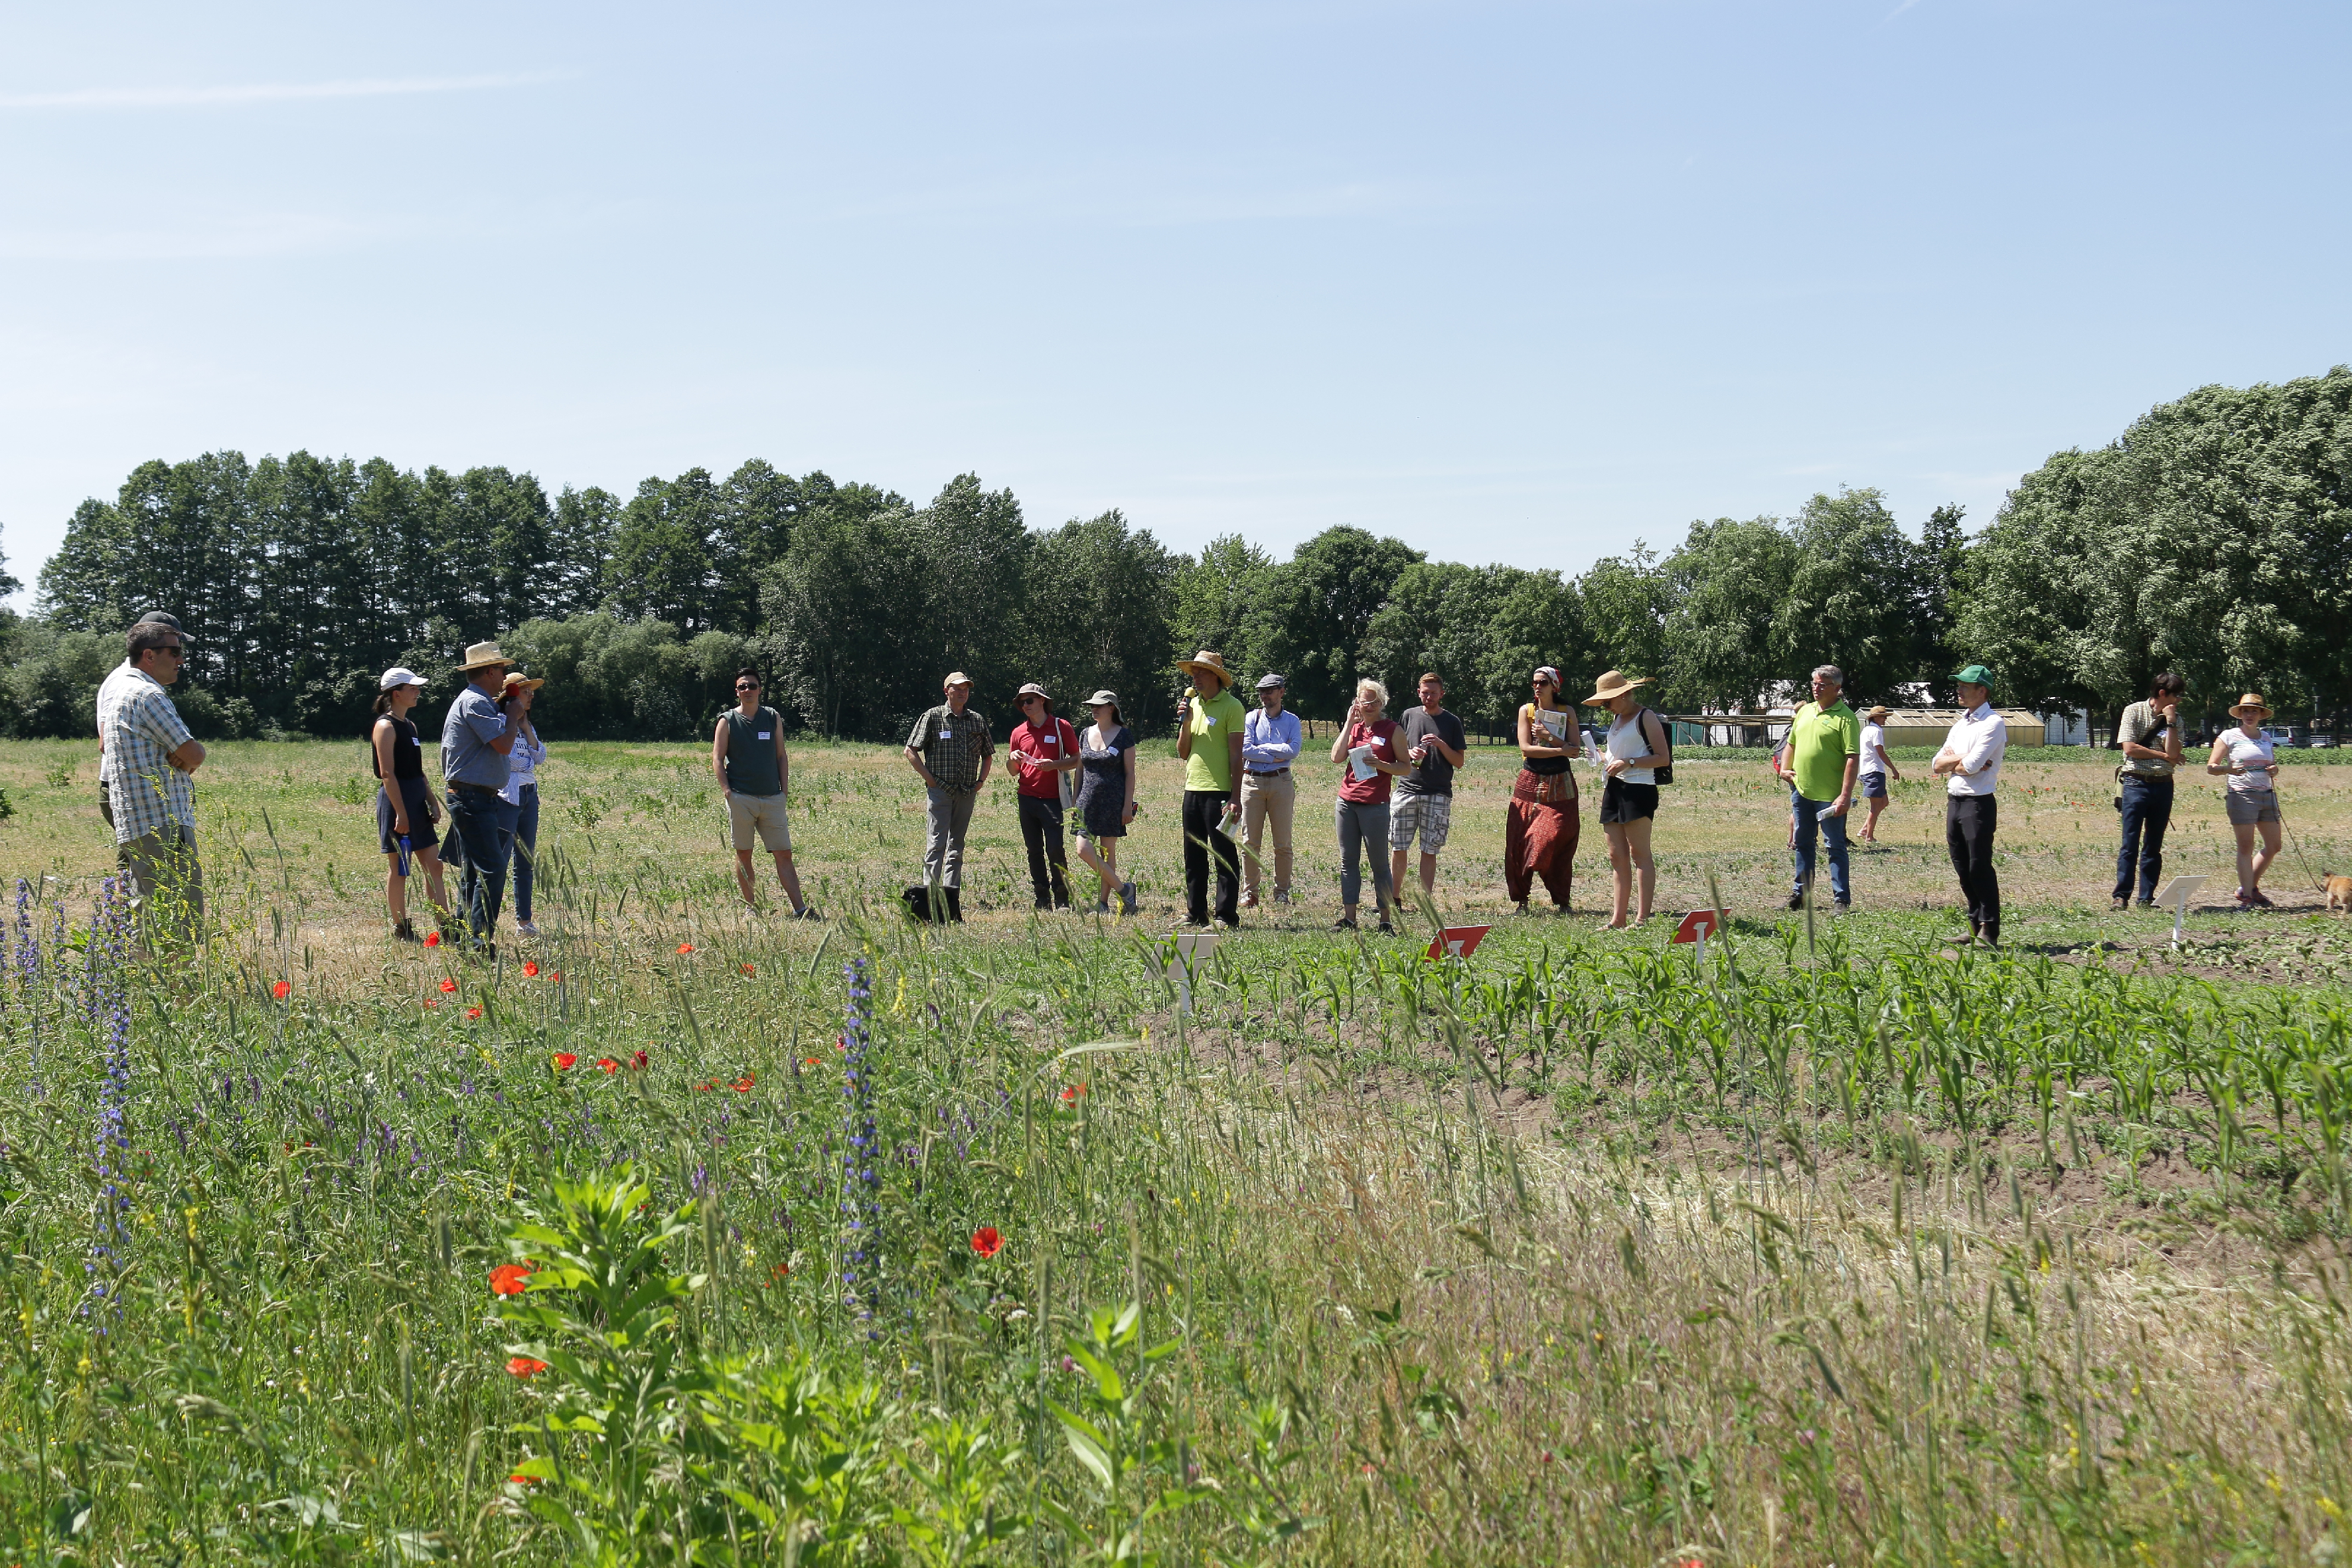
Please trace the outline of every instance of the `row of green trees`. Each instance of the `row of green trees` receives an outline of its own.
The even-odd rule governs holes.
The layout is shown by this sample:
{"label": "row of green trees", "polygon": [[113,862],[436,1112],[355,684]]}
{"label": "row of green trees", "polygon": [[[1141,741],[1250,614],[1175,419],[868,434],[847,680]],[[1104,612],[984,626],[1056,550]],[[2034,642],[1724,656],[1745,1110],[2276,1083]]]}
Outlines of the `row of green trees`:
{"label": "row of green trees", "polygon": [[600,489],[548,493],[532,476],[499,469],[401,471],[387,462],[215,454],[135,469],[112,501],[85,501],[40,578],[37,616],[9,626],[0,722],[17,734],[86,734],[91,689],[120,654],[119,630],[141,609],[161,605],[182,616],[196,655],[182,707],[215,733],[350,733],[363,727],[377,670],[396,661],[444,672],[465,643],[497,637],[554,682],[543,700],[551,728],[576,736],[677,738],[705,728],[742,661],[767,668],[778,704],[824,733],[885,738],[902,731],[951,667],[975,675],[984,708],[1005,712],[1014,686],[1034,679],[1068,701],[1102,684],[1127,694],[1130,719],[1161,729],[1179,684],[1171,658],[1212,647],[1247,676],[1282,669],[1302,712],[1336,715],[1360,674],[1404,693],[1424,668],[1445,674],[1454,705],[1476,723],[1506,727],[1535,664],[1557,663],[1575,684],[1612,667],[1656,676],[1658,699],[1677,710],[1749,708],[1822,662],[1842,665],[1856,697],[1948,699],[1948,670],[1973,658],[1996,668],[2004,703],[2114,714],[2160,668],[2179,668],[2209,712],[2256,687],[2284,710],[2336,712],[2352,694],[2352,371],[2279,385],[2205,389],[2152,411],[2107,448],[2060,453],[2022,480],[1989,528],[1969,538],[1958,507],[1938,507],[1907,532],[1874,489],[1814,495],[1790,516],[1698,522],[1664,556],[1638,542],[1581,573],[1431,561],[1399,541],[1346,526],[1325,531],[1280,561],[1238,535],[1176,554],[1117,513],[1032,530],[1013,496],[963,475],[922,506],[886,489],[748,462],[722,479],[703,469],[643,482],[626,502]]}

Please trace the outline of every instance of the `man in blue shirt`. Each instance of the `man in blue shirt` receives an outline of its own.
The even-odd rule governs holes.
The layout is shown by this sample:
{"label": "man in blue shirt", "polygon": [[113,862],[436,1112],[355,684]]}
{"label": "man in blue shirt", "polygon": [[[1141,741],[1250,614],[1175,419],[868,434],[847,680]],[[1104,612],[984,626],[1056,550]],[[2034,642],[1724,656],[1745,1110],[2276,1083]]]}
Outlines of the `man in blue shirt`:
{"label": "man in blue shirt", "polygon": [[1247,716],[1244,728],[1242,805],[1246,845],[1244,908],[1257,908],[1261,864],[1259,853],[1265,827],[1271,819],[1275,844],[1275,904],[1287,906],[1292,864],[1292,832],[1296,790],[1291,770],[1299,754],[1303,738],[1299,718],[1285,710],[1286,679],[1269,672],[1255,686],[1262,708]]}
{"label": "man in blue shirt", "polygon": [[458,670],[467,678],[446,714],[442,739],[442,759],[451,835],[463,855],[458,890],[473,939],[495,955],[493,942],[514,841],[515,812],[500,796],[509,778],[509,756],[519,736],[497,708],[496,698],[510,663],[492,641],[470,646]]}

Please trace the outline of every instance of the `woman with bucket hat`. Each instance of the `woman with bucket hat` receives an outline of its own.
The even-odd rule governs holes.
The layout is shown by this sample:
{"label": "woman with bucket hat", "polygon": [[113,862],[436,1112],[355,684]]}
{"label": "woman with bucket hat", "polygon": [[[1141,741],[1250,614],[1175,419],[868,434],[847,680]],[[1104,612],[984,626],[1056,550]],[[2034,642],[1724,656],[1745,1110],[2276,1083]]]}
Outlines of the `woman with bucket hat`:
{"label": "woman with bucket hat", "polygon": [[1628,923],[1628,901],[1634,903],[1634,924],[1648,921],[1653,908],[1656,877],[1651,845],[1652,824],[1659,803],[1658,784],[1671,770],[1671,737],[1662,721],[1642,704],[1636,693],[1650,678],[1629,679],[1615,669],[1602,673],[1584,705],[1605,708],[1612,719],[1601,760],[1605,779],[1599,817],[1608,839],[1612,876],[1612,910],[1607,929],[1623,929]]}
{"label": "woman with bucket hat", "polygon": [[[2236,861],[2239,882],[2236,899],[2242,908],[2274,908],[2259,886],[2262,877],[2282,851],[2283,822],[2277,798],[2273,743],[2262,731],[2272,711],[2260,693],[2244,693],[2229,711],[2240,721],[2236,728],[2222,731],[2214,742],[2208,763],[2208,774],[2225,777],[2224,806],[2236,840]],[[2262,845],[2258,853],[2255,847],[2258,834]]]}
{"label": "woman with bucket hat", "polygon": [[1215,920],[1225,926],[1239,926],[1240,850],[1224,828],[1240,821],[1245,711],[1231,691],[1232,679],[1221,654],[1204,649],[1176,666],[1192,679],[1192,689],[1180,702],[1178,755],[1187,763],[1181,826],[1187,896],[1187,925],[1206,926],[1211,915],[1208,889],[1212,863],[1215,868]]}
{"label": "woman with bucket hat", "polygon": [[1562,678],[1556,667],[1537,668],[1531,678],[1533,700],[1518,710],[1516,737],[1524,760],[1507,809],[1505,859],[1506,894],[1524,915],[1536,879],[1539,877],[1556,909],[1567,910],[1571,900],[1573,858],[1580,833],[1578,790],[1570,764],[1583,748],[1575,713],[1562,700]]}
{"label": "woman with bucket hat", "polygon": [[1101,884],[1096,912],[1108,913],[1116,893],[1122,915],[1136,912],[1136,893],[1132,881],[1121,881],[1116,864],[1117,845],[1136,816],[1136,738],[1124,722],[1116,692],[1098,689],[1087,700],[1095,722],[1078,735],[1077,748],[1083,775],[1076,809],[1079,818],[1077,858],[1096,872]]}
{"label": "woman with bucket hat", "polygon": [[425,689],[423,678],[405,666],[395,666],[382,674],[370,735],[371,767],[382,783],[375,805],[380,845],[388,860],[386,896],[396,941],[418,942],[407,908],[405,889],[413,864],[425,872],[429,900],[436,911],[446,911],[447,903],[436,828],[442,811],[425,774],[419,732],[409,716]]}

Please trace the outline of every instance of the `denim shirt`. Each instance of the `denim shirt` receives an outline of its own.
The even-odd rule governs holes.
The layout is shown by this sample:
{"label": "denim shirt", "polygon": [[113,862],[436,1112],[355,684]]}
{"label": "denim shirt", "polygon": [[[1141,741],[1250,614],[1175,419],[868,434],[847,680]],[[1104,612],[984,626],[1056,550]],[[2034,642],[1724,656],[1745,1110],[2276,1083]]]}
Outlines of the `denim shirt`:
{"label": "denim shirt", "polygon": [[1251,772],[1276,772],[1296,763],[1302,746],[1302,731],[1299,718],[1286,708],[1278,715],[1269,715],[1263,707],[1250,710],[1244,721],[1243,756],[1245,768]]}

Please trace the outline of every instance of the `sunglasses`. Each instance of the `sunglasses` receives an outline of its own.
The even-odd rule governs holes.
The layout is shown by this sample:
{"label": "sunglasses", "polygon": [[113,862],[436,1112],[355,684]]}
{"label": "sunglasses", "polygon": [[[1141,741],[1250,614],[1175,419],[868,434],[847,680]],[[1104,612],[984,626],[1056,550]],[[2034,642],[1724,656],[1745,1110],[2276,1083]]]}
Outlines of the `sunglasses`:
{"label": "sunglasses", "polygon": [[738,682],[734,689],[739,691],[756,690],[760,688],[754,683]]}
{"label": "sunglasses", "polygon": [[184,658],[184,645],[161,645],[152,651],[171,654],[174,658]]}
{"label": "sunglasses", "polygon": [[1020,699],[1019,705],[1024,707],[1034,704],[1041,703],[1045,700],[1033,695]]}

